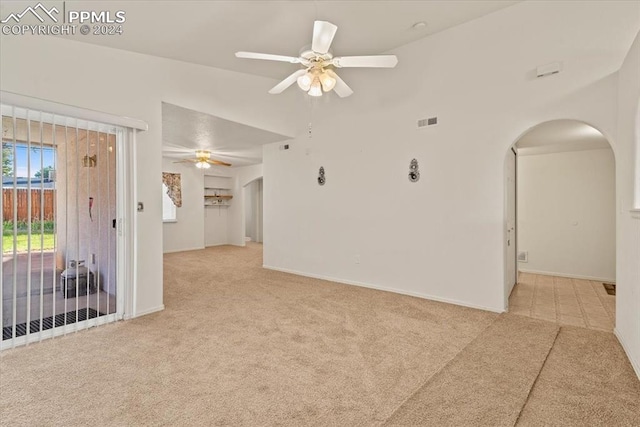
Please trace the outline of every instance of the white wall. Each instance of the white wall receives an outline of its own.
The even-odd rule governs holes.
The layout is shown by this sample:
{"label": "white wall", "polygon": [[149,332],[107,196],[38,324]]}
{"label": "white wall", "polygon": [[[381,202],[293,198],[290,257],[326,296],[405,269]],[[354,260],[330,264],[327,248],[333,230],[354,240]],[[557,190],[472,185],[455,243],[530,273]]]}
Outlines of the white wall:
{"label": "white wall", "polygon": [[[616,133],[617,71],[639,27],[640,4],[629,2],[524,2],[394,50],[400,61],[395,70],[340,70],[341,76],[354,88],[354,96],[317,105],[314,111],[313,138],[308,138],[302,125],[287,151],[279,150],[276,143],[265,148],[264,165],[265,265],[273,268],[500,311],[504,310],[504,161],[508,148],[529,128],[552,119],[575,119],[590,123],[612,140]],[[545,79],[535,79],[535,66],[559,60],[564,61],[564,72]],[[421,180],[414,184],[407,180],[409,161],[415,157],[420,162]],[[416,130],[416,119],[438,115],[439,125]],[[319,166],[326,168],[327,184],[321,187],[315,182]],[[625,30],[625,43],[613,45],[614,33]]]}
{"label": "white wall", "polygon": [[518,262],[518,269],[523,271],[607,281],[615,281],[615,215],[616,211],[615,192],[615,163],[612,149],[564,152],[548,154],[518,156],[517,179],[517,189],[518,251],[528,251],[528,263]]}
{"label": "white wall", "polygon": [[640,34],[636,39],[618,74],[618,110],[616,151],[617,195],[617,264],[616,327],[615,331],[627,353],[639,377],[640,377],[640,216],[633,217],[630,211],[633,207],[634,186],[640,189],[640,170],[636,171],[634,180],[634,167],[640,167],[640,163],[633,160],[640,157],[640,81]]}
{"label": "white wall", "polygon": [[[204,237],[203,230],[204,226],[203,215],[203,174],[201,170],[196,168],[192,164],[172,163],[177,159],[162,158],[162,172],[179,173],[181,176],[182,206],[176,209],[177,222],[163,223],[163,253],[200,249],[204,247]],[[162,193],[161,181],[158,186],[158,193]]]}
{"label": "white wall", "polygon": [[225,245],[228,244],[227,238],[229,218],[229,207],[214,206],[210,206],[204,208],[204,220],[205,226],[204,230],[205,240],[205,247]]}
{"label": "white wall", "polygon": [[268,94],[267,90],[275,84],[276,80],[222,70],[52,37],[2,36],[0,55],[0,90],[7,91],[80,107],[143,120],[149,124],[149,130],[138,134],[136,152],[136,191],[138,200],[145,203],[145,211],[138,214],[136,235],[139,251],[135,254],[137,267],[135,313],[141,314],[162,308],[162,268],[163,227],[161,219],[161,185],[162,157],[161,153],[162,101],[286,135],[293,134],[292,124],[298,113],[291,104],[291,94],[275,97]]}

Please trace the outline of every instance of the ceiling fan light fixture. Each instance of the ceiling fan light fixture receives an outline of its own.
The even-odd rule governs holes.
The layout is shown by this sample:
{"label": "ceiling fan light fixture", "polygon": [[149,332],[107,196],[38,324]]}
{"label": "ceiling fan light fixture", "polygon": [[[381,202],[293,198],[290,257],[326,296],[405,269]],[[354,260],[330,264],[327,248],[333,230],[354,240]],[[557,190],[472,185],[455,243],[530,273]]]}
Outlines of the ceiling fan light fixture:
{"label": "ceiling fan light fixture", "polygon": [[307,72],[308,73],[304,74],[297,79],[298,86],[305,92],[310,90],[312,82],[313,82],[313,77],[311,73]]}
{"label": "ceiling fan light fixture", "polygon": [[[335,73],[327,67],[346,68],[394,68],[398,61],[396,55],[374,55],[337,57],[329,50],[337,30],[336,25],[326,21],[314,21],[312,41],[310,49],[306,47],[301,51],[298,57],[294,57],[252,52],[236,52],[236,57],[242,58],[286,62],[294,64],[299,64],[303,67],[295,71],[269,90],[270,94],[279,94],[297,82],[298,86],[310,96],[318,97],[322,95],[323,91],[328,92],[332,90],[341,98],[353,95],[353,90]],[[424,28],[427,23],[416,23],[415,28]]]}
{"label": "ceiling fan light fixture", "polygon": [[211,166],[208,162],[204,161],[200,161],[195,164],[197,168],[202,169],[209,169]]}
{"label": "ceiling fan light fixture", "polygon": [[322,88],[325,92],[329,92],[330,91],[334,88],[336,83],[336,79],[332,76],[330,75],[329,71],[325,71],[320,75],[319,79],[321,83],[322,87]]}
{"label": "ceiling fan light fixture", "polygon": [[322,96],[322,87],[319,79],[317,78],[316,77],[311,85],[309,90],[308,93],[310,96],[318,97]]}
{"label": "ceiling fan light fixture", "polygon": [[197,150],[196,153],[196,157],[199,159],[209,159],[211,154],[209,151],[205,150]]}

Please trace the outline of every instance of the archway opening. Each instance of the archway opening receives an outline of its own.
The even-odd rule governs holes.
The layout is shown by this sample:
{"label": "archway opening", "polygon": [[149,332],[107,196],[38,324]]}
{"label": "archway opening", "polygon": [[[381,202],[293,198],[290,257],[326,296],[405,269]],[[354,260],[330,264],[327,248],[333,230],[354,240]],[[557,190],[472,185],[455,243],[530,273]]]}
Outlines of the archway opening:
{"label": "archway opening", "polygon": [[616,210],[615,157],[610,143],[601,132],[588,124],[574,120],[555,120],[540,124],[528,130],[510,147],[505,163],[505,305],[510,312],[564,324],[612,331],[615,321],[616,227]]}

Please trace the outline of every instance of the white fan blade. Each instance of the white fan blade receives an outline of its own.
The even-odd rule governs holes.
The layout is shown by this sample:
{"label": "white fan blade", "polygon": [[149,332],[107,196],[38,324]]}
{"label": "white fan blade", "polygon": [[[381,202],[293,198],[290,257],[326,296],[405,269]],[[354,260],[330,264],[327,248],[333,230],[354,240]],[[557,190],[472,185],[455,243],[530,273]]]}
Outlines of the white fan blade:
{"label": "white fan blade", "polygon": [[334,37],[337,30],[337,26],[329,22],[325,21],[315,21],[314,24],[312,44],[312,50],[317,53],[322,54],[326,54],[330,47]]}
{"label": "white fan blade", "polygon": [[362,67],[385,68],[394,68],[397,64],[398,61],[396,55],[378,55],[376,56],[357,56],[337,57],[332,60],[333,65],[340,68],[345,67]]}
{"label": "white fan blade", "polygon": [[271,94],[278,94],[282,92],[290,86],[297,81],[298,77],[300,77],[308,71],[305,69],[300,69],[290,75],[271,89],[269,92]]}
{"label": "white fan blade", "polygon": [[285,56],[279,55],[260,53],[248,52],[241,51],[235,53],[235,56],[239,58],[250,59],[255,59],[277,61],[293,63],[300,63],[300,59],[296,57]]}
{"label": "white fan blade", "polygon": [[334,72],[331,69],[326,71],[337,81],[333,89],[336,94],[342,98],[347,97],[353,94],[353,90]]}

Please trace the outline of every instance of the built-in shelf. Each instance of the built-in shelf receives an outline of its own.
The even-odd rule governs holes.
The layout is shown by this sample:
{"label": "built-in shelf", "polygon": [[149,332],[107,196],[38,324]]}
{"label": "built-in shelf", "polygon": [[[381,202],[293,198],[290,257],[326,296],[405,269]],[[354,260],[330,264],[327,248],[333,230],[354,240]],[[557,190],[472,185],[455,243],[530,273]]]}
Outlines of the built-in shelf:
{"label": "built-in shelf", "polygon": [[231,192],[230,182],[230,178],[214,177],[205,177],[204,190],[204,207],[226,207],[230,206],[233,196]]}
{"label": "built-in shelf", "polygon": [[229,194],[225,194],[209,195],[205,194],[204,196],[205,198],[209,198],[228,199],[232,199],[233,197],[233,196]]}
{"label": "built-in shelf", "polygon": [[234,196],[230,195],[204,195],[204,206],[229,206],[231,198]]}

